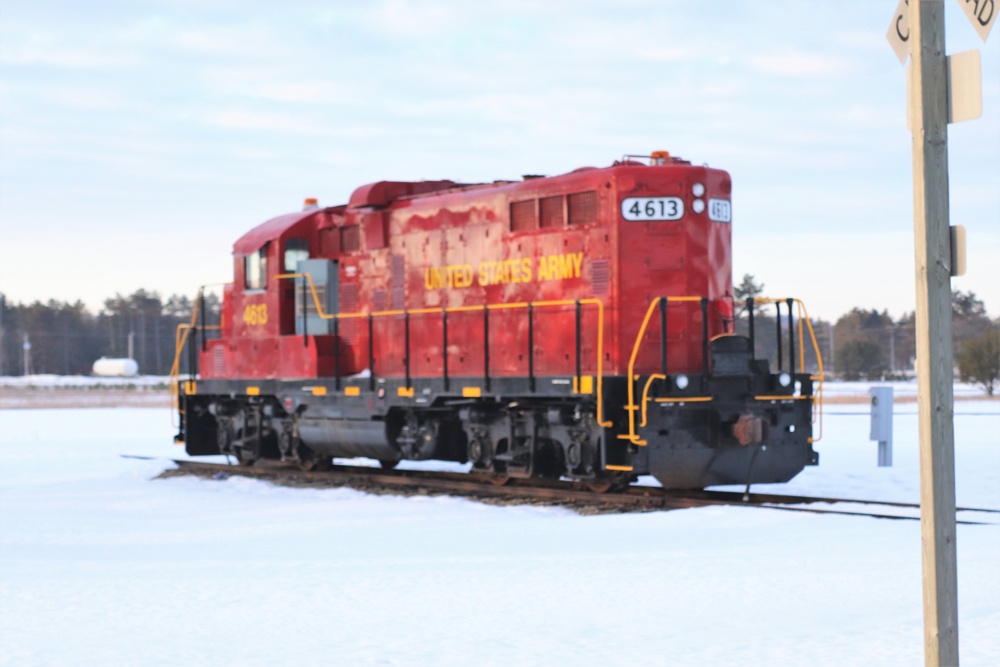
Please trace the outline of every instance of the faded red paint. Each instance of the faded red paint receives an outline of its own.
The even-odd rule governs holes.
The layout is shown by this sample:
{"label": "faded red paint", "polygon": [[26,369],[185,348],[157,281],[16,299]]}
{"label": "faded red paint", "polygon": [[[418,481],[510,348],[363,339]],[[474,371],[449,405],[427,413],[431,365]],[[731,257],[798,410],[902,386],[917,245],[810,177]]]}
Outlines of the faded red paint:
{"label": "faded red paint", "polygon": [[[204,378],[303,378],[332,376],[334,353],[339,351],[342,376],[368,368],[368,318],[340,320],[340,341],[327,336],[296,337],[293,281],[277,279],[288,239],[306,238],[310,256],[338,259],[342,312],[371,313],[384,310],[435,308],[598,298],[605,304],[604,374],[625,375],[636,334],[652,298],[659,296],[706,296],[711,299],[709,336],[720,334],[732,316],[731,223],[709,221],[708,212],[694,213],[692,184],[703,183],[707,190],[701,199],[730,199],[731,179],[726,172],[671,159],[660,167],[627,162],[601,169],[585,168],[560,176],[481,185],[457,185],[449,181],[413,183],[379,182],[356,189],[348,205],[281,216],[253,229],[234,245],[234,285],[224,293],[223,338],[210,341],[199,365]],[[534,362],[536,375],[575,375],[574,308],[535,308]],[[527,309],[490,310],[490,375],[527,376]],[[477,311],[448,313],[448,370],[451,377],[483,375],[483,313]],[[698,304],[671,304],[668,311],[669,372],[693,372],[701,369],[701,312]],[[441,314],[411,315],[411,377],[441,376],[444,350]],[[404,373],[404,320],[400,314],[373,318],[375,375],[400,378]],[[619,211],[625,197],[682,197],[686,215],[678,221],[628,222]],[[582,373],[596,373],[597,310],[586,306],[582,310]],[[659,318],[655,315],[641,350],[635,371],[649,374],[660,369]],[[245,288],[244,258],[267,245],[266,288],[255,292]],[[546,199],[535,208],[535,229],[511,230],[511,203]],[[335,240],[356,224],[361,247],[354,251],[338,251]],[[596,205],[595,221],[570,225],[573,211],[587,211],[591,201]],[[402,293],[392,271],[402,266]],[[225,364],[213,364],[221,346]],[[348,310],[351,294],[357,292],[356,307]],[[549,228],[537,228],[539,222],[562,223]]]}

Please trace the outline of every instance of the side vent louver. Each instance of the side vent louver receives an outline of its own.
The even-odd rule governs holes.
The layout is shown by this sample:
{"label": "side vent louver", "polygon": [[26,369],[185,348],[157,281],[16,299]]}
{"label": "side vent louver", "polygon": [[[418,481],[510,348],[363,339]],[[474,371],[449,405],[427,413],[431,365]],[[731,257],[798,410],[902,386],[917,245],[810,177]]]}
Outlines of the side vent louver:
{"label": "side vent louver", "polygon": [[592,292],[594,296],[599,297],[607,296],[610,291],[610,285],[609,262],[604,258],[599,260],[594,260],[590,262]]}

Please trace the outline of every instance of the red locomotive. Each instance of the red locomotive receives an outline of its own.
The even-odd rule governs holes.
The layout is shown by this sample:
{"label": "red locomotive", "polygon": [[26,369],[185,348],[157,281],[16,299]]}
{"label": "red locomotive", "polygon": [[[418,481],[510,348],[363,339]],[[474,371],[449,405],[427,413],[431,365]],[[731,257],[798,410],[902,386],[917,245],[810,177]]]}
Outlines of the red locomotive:
{"label": "red locomotive", "polygon": [[248,464],[259,458],[294,460],[307,468],[328,464],[332,457],[371,457],[389,467],[406,458],[461,461],[500,480],[515,476],[569,477],[603,488],[651,473],[666,487],[691,488],[717,484],[786,481],[818,459],[812,447],[812,381],[801,368],[802,320],[796,355],[792,300],[787,300],[788,349],[774,368],[754,355],[753,304],[749,337],[734,334],[731,264],[731,180],[728,173],[656,152],[645,162],[629,156],[607,168],[581,168],[560,176],[464,185],[450,181],[378,182],[357,188],[346,205],[319,209],[311,199],[303,211],[274,218],[247,233],[234,245],[234,282],[225,287],[218,337],[211,338],[202,312],[188,329],[189,379],[178,384],[181,422],[178,438],[192,455],[227,453]]}

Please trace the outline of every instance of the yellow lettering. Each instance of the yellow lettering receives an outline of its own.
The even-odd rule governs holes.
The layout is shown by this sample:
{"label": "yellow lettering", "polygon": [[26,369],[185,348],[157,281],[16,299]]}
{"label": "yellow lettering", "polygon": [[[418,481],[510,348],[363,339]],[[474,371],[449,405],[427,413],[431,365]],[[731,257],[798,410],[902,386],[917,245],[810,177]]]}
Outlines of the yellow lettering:
{"label": "yellow lettering", "polygon": [[[547,255],[539,258],[537,278],[539,281],[550,280],[562,280],[576,278],[580,278],[582,274],[582,266],[583,252],[554,255]],[[531,265],[526,259],[522,265],[527,275],[526,281],[531,281]]]}
{"label": "yellow lettering", "polygon": [[558,275],[560,279],[565,279],[573,277],[572,263],[569,255],[559,255],[557,259],[559,269]]}
{"label": "yellow lettering", "polygon": [[[424,269],[425,281],[425,288],[429,290],[448,288],[464,288],[472,285],[477,275],[469,264],[457,264],[438,267],[428,267]],[[479,284],[487,284],[489,277],[484,265],[479,266]]]}
{"label": "yellow lettering", "polygon": [[521,261],[521,270],[524,276],[524,282],[530,282],[532,279],[532,264],[530,258],[523,258]]}
{"label": "yellow lettering", "polygon": [[550,278],[548,267],[547,258],[544,256],[539,258],[538,277],[538,281],[549,280]]}

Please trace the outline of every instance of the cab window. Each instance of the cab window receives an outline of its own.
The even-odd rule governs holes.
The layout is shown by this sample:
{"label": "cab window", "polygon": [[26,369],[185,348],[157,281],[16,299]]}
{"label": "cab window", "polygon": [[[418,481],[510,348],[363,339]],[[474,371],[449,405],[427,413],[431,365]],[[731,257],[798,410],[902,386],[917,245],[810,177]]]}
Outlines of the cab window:
{"label": "cab window", "polygon": [[285,245],[284,262],[284,272],[293,273],[297,271],[299,262],[309,258],[308,239],[298,238],[288,239]]}
{"label": "cab window", "polygon": [[266,269],[268,244],[265,244],[262,248],[244,258],[244,266],[245,288],[249,290],[263,290],[266,286],[266,279],[267,271]]}

